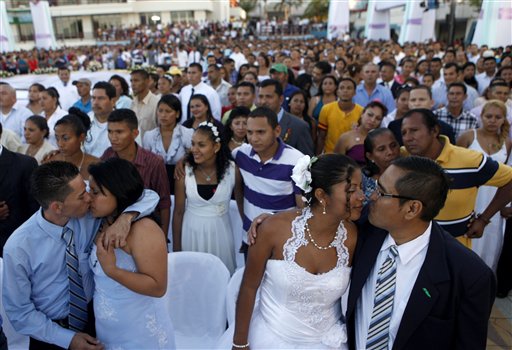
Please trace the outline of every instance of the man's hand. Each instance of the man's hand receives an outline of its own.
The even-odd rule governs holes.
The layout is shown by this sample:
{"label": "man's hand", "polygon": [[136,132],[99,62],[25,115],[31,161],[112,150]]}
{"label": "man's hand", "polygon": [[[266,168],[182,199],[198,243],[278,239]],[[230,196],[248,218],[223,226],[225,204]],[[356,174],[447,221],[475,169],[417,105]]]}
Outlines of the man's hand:
{"label": "man's hand", "polygon": [[61,150],[54,150],[45,154],[42,159],[42,163],[46,163],[47,162],[52,158],[61,152],[59,151]]}
{"label": "man's hand", "polygon": [[184,157],[178,161],[175,166],[174,177],[174,179],[178,180],[185,177],[185,164],[184,166],[185,157]]}
{"label": "man's hand", "polygon": [[505,218],[506,219],[508,219],[512,217],[512,207],[504,207],[500,212],[501,216]]}
{"label": "man's hand", "polygon": [[465,234],[464,236],[471,239],[480,238],[482,237],[486,223],[484,220],[476,218],[472,218],[469,224],[468,225],[468,230]]}
{"label": "man's hand", "polygon": [[251,224],[251,225],[247,233],[247,237],[248,245],[253,245],[256,241],[257,233],[257,229],[260,224],[269,217],[273,215],[269,213],[263,213],[256,217]]}
{"label": "man's hand", "polygon": [[87,334],[83,333],[76,333],[72,339],[71,343],[69,347],[70,350],[103,350],[104,346],[98,340],[91,336]]}
{"label": "man's hand", "polygon": [[8,218],[9,214],[9,208],[5,201],[0,201],[0,220],[4,220]]}
{"label": "man's hand", "polygon": [[123,213],[118,217],[114,223],[107,228],[104,235],[102,239],[103,246],[106,250],[111,244],[115,248],[123,248],[126,244],[126,239],[128,235],[131,228],[132,219],[137,215],[134,213]]}

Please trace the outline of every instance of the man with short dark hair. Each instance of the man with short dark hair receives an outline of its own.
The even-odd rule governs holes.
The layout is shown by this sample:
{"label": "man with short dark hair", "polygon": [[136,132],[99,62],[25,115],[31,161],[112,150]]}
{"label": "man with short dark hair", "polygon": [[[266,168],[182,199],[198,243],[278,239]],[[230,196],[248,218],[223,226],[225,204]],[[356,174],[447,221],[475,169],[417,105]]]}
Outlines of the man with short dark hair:
{"label": "man with short dark hair", "polygon": [[[235,196],[245,232],[250,228],[253,219],[262,213],[270,211],[274,212],[287,210],[294,207],[303,205],[300,192],[294,184],[291,178],[293,166],[304,155],[297,150],[285,144],[279,136],[281,132],[281,127],[278,122],[276,113],[272,109],[265,107],[260,107],[252,111],[247,121],[247,134],[248,144],[243,144],[234,150],[232,154],[237,166],[235,192]],[[247,254],[246,236],[242,245],[242,251]]]}
{"label": "man with short dark hair", "polygon": [[259,106],[270,108],[277,116],[277,119],[280,126],[280,137],[282,141],[304,153],[311,156],[314,155],[314,148],[312,139],[308,124],[304,121],[290,114],[283,109],[282,106],[284,99],[282,87],[278,81],[272,79],[268,79],[261,82],[259,92]]}
{"label": "man with short dark hair", "polygon": [[[483,154],[476,151],[452,145],[446,136],[440,134],[436,116],[432,111],[425,109],[412,109],[403,118],[401,129],[404,145],[407,152],[412,155],[430,158],[444,168],[451,179],[450,186],[451,190],[448,195],[445,205],[435,219],[443,228],[467,246],[471,248],[471,239],[481,237],[485,226],[489,223],[490,218],[499,210],[512,201],[512,168],[497,162]],[[497,192],[485,210],[475,216],[474,210],[478,188],[483,185],[498,187]]]}
{"label": "man with short dark hair", "polygon": [[134,111],[137,117],[141,135],[143,138],[144,133],[157,127],[157,123],[156,110],[159,99],[149,90],[149,75],[145,70],[139,69],[131,72],[131,86],[134,96],[130,109]]}
{"label": "man with short dark hair", "polygon": [[309,91],[310,95],[310,96],[314,96],[318,95],[319,85],[324,77],[332,72],[332,68],[330,64],[328,62],[324,61],[320,61],[315,63],[311,72],[312,80],[312,84]]}
{"label": "man with short dark hair", "polygon": [[[248,82],[240,82],[236,87],[236,103],[237,107],[243,106],[253,110],[257,107],[254,103],[256,96],[255,91],[256,93],[256,88],[252,83]],[[226,124],[228,120],[232,110],[230,110],[225,112],[222,119],[222,124]]]}
{"label": "man with short dark hair", "polygon": [[88,114],[91,119],[91,126],[85,139],[84,146],[85,152],[99,158],[110,145],[108,134],[107,121],[108,117],[115,107],[115,103],[116,91],[114,86],[107,82],[103,81],[94,84],[92,95],[92,111]]}
{"label": "man with short dark hair", "polygon": [[449,191],[450,181],[441,167],[432,160],[421,157],[406,157],[395,160],[379,178],[377,189],[371,197],[369,220],[359,227],[358,239],[352,271],[346,314],[349,349],[413,349],[417,350],[444,349],[484,349],[486,345],[488,323],[495,295],[495,281],[492,272],[477,255],[461,246],[434,220],[445,203]]}
{"label": "man with short dark hair", "polygon": [[79,96],[76,89],[70,82],[71,77],[71,73],[68,67],[64,65],[58,67],[57,75],[59,79],[59,81],[53,85],[57,90],[59,94],[59,101],[62,109],[66,111],[72,107],[73,103],[79,99]]}
{"label": "man with short dark hair", "polygon": [[294,85],[288,83],[289,75],[288,68],[285,64],[281,63],[277,63],[272,66],[270,70],[270,74],[271,78],[277,81],[281,84],[282,89],[284,98],[281,105],[285,111],[289,112],[289,101],[293,93],[294,93],[300,89]]}
{"label": "man with short dark hair", "polygon": [[210,105],[211,111],[215,119],[220,120],[221,116],[221,101],[219,95],[213,88],[202,81],[202,66],[198,63],[193,63],[188,67],[187,74],[189,84],[182,88],[179,95],[182,106],[182,121],[184,122],[188,119],[192,118],[190,111],[189,104],[191,97],[195,94],[202,94],[206,96]]}
{"label": "man with short dark hair", "polygon": [[112,112],[108,117],[108,135],[111,145],[103,154],[100,159],[104,160],[114,157],[122,158],[134,164],[142,178],[144,182],[144,187],[155,191],[160,197],[156,213],[160,220],[160,225],[164,233],[167,234],[170,220],[170,209],[171,205],[169,185],[165,165],[163,159],[159,156],[137,144],[136,140],[139,134],[137,117],[133,111],[128,109],[120,109]]}
{"label": "man with short dark hair", "polygon": [[[489,89],[490,99],[496,99],[502,102],[506,105],[507,109],[507,113],[506,117],[509,123],[512,123],[512,103],[509,98],[511,89],[509,85],[504,81],[496,79],[491,82]],[[481,113],[483,108],[486,104],[482,104],[472,109],[471,113],[476,116],[479,125],[481,125]],[[512,136],[512,129],[509,134]]]}
{"label": "man with short dark hair", "polygon": [[390,62],[383,61],[379,63],[380,70],[379,68],[380,77],[382,81],[379,84],[389,89],[396,100],[398,90],[403,86],[395,80],[396,66]]}
{"label": "man with short dark hair", "polygon": [[478,92],[482,95],[487,87],[488,87],[491,81],[495,77],[497,70],[497,66],[496,59],[492,56],[484,58],[483,63],[484,72],[476,75],[476,79],[478,83]]}
{"label": "man with short dark hair", "polygon": [[221,65],[214,64],[210,64],[207,71],[208,77],[208,83],[217,93],[220,99],[222,106],[229,106],[230,104],[228,98],[228,91],[231,86],[231,84],[222,79],[221,74]]}
{"label": "man with short dark hair", "polygon": [[432,88],[432,94],[434,101],[434,109],[436,109],[447,106],[448,102],[448,86],[453,83],[458,82],[463,83],[466,89],[466,96],[463,102],[463,109],[467,111],[471,110],[473,108],[474,102],[479,96],[478,92],[472,87],[464,82],[463,77],[463,69],[455,63],[452,62],[445,65],[443,69],[443,79],[436,81]]}
{"label": "man with short dark hair", "polygon": [[438,109],[434,112],[440,121],[444,121],[452,126],[455,133],[456,140],[464,131],[477,128],[477,118],[470,112],[463,109],[463,103],[467,96],[466,91],[466,87],[463,83],[455,82],[448,85],[448,103],[445,107]]}

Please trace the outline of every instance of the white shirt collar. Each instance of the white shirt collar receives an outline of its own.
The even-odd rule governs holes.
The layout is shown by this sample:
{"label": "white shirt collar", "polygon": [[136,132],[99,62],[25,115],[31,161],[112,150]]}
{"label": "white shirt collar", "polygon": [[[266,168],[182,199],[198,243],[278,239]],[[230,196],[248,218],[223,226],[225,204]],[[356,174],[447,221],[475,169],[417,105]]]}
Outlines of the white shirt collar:
{"label": "white shirt collar", "polygon": [[2,154],[3,150],[3,146],[0,144],[0,157]]}
{"label": "white shirt collar", "polygon": [[[409,261],[422,251],[424,247],[428,245],[430,238],[432,226],[432,221],[427,228],[424,233],[417,237],[415,239],[400,245],[397,245],[398,254],[400,258],[402,265],[406,265]],[[396,244],[393,238],[388,234],[385,239],[381,247],[380,252],[384,251],[390,248],[391,246]]]}

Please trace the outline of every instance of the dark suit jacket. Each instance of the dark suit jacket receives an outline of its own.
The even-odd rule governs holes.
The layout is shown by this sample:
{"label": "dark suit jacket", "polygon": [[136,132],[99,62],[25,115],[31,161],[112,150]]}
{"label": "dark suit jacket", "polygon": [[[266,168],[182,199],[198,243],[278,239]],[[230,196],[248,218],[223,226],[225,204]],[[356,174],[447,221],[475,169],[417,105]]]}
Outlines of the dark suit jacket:
{"label": "dark suit jacket", "polygon": [[[399,83],[394,80],[393,79],[393,84],[391,85],[390,90],[395,100],[398,92],[404,85],[399,84]],[[385,86],[386,86],[383,81],[382,83],[381,81],[380,85]],[[389,111],[387,112],[391,112],[393,111]]]}
{"label": "dark suit jacket", "polygon": [[0,201],[5,201],[9,208],[9,216],[4,220],[0,220],[0,256],[3,256],[3,247],[6,241],[15,229],[30,217],[39,207],[37,203],[29,193],[29,186],[31,173],[38,165],[34,158],[17,153],[11,152],[4,147],[0,158]]}
{"label": "dark suit jacket", "polygon": [[314,154],[314,149],[313,142],[308,124],[304,121],[296,117],[285,111],[282,117],[280,122],[281,130],[280,138],[287,144],[295,148],[303,153],[303,154],[313,156]]}
{"label": "dark suit jacket", "polygon": [[[401,131],[401,127],[403,120],[402,118],[400,119],[396,119],[389,123],[388,127],[393,133],[395,137],[401,146],[403,146],[403,141]],[[447,136],[449,139],[451,144],[456,145],[455,134],[452,126],[444,121],[438,120],[440,127],[440,134]]]}
{"label": "dark suit jacket", "polygon": [[[493,273],[476,254],[462,245],[433,221],[431,235],[425,260],[419,272],[402,318],[393,347],[394,350],[405,349],[424,350],[485,349],[486,345],[488,321],[495,296],[495,282]],[[355,317],[357,302],[367,278],[370,273],[387,233],[374,227],[368,223],[361,225],[353,263],[350,289],[346,314],[349,348],[355,350]]]}

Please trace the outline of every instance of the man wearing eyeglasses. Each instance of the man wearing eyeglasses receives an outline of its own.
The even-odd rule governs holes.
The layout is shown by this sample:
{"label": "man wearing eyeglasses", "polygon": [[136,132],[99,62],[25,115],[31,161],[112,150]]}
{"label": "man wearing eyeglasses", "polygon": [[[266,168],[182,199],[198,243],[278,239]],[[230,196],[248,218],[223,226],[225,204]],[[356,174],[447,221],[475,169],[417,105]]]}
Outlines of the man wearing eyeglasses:
{"label": "man wearing eyeglasses", "polygon": [[351,282],[346,315],[349,349],[486,349],[488,321],[495,296],[495,282],[492,271],[472,252],[461,245],[434,220],[445,203],[450,188],[450,179],[440,166],[428,158],[411,156],[397,159],[385,171],[378,180],[378,188],[371,197],[369,221],[358,227],[358,241],[352,267]]}
{"label": "man wearing eyeglasses", "polygon": [[[447,173],[451,180],[449,193],[445,204],[435,219],[444,229],[450,233],[466,246],[471,248],[471,239],[481,237],[485,227],[496,213],[512,200],[512,168],[499,163],[479,152],[452,145],[446,136],[439,134],[439,127],[436,116],[428,109],[415,109],[410,111],[404,116],[401,128],[404,145],[406,150],[409,154],[429,158],[436,161]],[[498,187],[494,197],[483,212],[476,214],[474,211],[478,187],[484,185]]]}

